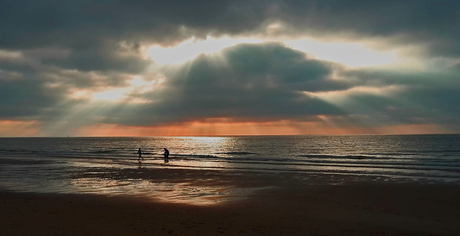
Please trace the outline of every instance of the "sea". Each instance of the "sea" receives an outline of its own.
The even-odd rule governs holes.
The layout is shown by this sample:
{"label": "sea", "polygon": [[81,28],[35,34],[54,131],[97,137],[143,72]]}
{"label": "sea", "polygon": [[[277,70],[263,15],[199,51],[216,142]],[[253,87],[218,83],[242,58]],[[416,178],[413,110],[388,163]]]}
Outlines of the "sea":
{"label": "sea", "polygon": [[[143,195],[148,194],[158,197],[162,194],[171,193],[178,189],[170,198],[186,200],[196,197],[232,193],[237,190],[222,190],[188,187],[182,183],[151,181],[143,175],[136,177],[116,174],[123,170],[142,171],[154,171],[159,169],[216,170],[225,173],[259,173],[281,176],[285,173],[297,173],[305,175],[340,177],[341,181],[322,182],[322,184],[347,184],[347,181],[371,178],[373,181],[429,184],[460,184],[460,135],[451,135],[372,135],[328,136],[315,135],[299,136],[243,136],[221,137],[70,137],[48,138],[0,138],[0,191],[51,193],[80,193],[118,195]],[[163,156],[164,148],[170,151],[169,162],[165,163]],[[143,160],[139,163],[137,151],[141,147]],[[112,173],[107,176],[102,173]]]}

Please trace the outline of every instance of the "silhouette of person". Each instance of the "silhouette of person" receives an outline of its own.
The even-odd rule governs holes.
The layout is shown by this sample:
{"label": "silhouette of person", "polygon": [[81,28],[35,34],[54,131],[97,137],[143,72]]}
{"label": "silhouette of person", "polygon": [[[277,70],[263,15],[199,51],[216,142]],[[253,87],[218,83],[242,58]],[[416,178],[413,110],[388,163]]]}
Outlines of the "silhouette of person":
{"label": "silhouette of person", "polygon": [[169,162],[169,153],[168,149],[164,148],[164,159],[165,163]]}
{"label": "silhouette of person", "polygon": [[144,160],[143,156],[142,158],[142,152],[140,147],[138,150],[139,158],[138,156],[138,161],[142,160],[140,159]]}

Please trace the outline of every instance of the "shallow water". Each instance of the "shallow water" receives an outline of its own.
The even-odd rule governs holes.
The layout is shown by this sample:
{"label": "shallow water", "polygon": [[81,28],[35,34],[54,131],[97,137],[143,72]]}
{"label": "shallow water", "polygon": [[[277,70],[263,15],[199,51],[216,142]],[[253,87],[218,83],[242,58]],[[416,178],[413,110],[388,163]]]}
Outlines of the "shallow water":
{"label": "shallow water", "polygon": [[[240,137],[144,137],[122,138],[0,138],[0,189],[14,191],[73,193],[90,193],[116,195],[150,196],[157,199],[167,199],[179,202],[189,201],[206,203],[210,199],[216,203],[231,196],[239,197],[251,190],[233,187],[197,186],[192,184],[194,180],[184,180],[173,182],[169,179],[149,179],[149,175],[145,174],[136,176],[128,175],[122,170],[132,170],[139,172],[155,169],[176,169],[219,170],[229,174],[235,174],[241,172],[257,172],[276,175],[288,172],[293,173],[305,173],[311,175],[327,175],[330,181],[321,181],[322,184],[344,184],[348,182],[370,177],[373,181],[412,182],[437,184],[441,183],[456,184],[460,183],[460,135],[412,135],[390,136],[367,135],[365,136],[262,136]],[[169,163],[165,165],[162,158],[163,147],[167,147],[171,153]],[[144,160],[140,165],[137,159],[137,149],[142,148]],[[334,174],[345,178],[333,178]]]}

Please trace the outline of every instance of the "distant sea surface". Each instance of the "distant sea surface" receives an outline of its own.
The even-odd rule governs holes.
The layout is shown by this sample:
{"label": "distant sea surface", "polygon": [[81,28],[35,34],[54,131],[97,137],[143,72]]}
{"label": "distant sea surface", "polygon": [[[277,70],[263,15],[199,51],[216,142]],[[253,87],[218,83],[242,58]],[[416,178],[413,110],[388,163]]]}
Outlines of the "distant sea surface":
{"label": "distant sea surface", "polygon": [[[273,173],[294,172],[348,176],[370,176],[392,181],[411,182],[460,184],[460,135],[361,135],[357,136],[255,136],[233,137],[102,137],[85,138],[81,137],[49,138],[0,138],[0,190],[51,192],[71,192],[75,190],[66,190],[74,174],[139,168],[137,149],[141,148],[145,159],[142,163],[142,168],[149,169],[163,168],[206,169],[220,170],[228,172],[239,172],[243,171]],[[165,146],[170,152],[170,163],[164,164],[162,153]],[[124,184],[130,184],[129,180],[124,180]]]}

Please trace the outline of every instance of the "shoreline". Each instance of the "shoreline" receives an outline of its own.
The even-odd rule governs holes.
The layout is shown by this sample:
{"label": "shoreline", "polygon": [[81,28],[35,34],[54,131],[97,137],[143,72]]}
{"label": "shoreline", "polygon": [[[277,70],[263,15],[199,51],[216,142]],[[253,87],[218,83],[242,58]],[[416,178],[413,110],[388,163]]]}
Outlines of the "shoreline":
{"label": "shoreline", "polygon": [[[166,194],[174,191],[169,189],[159,193],[173,201],[167,201],[147,195],[140,197],[120,195],[65,194],[0,192],[0,218],[2,235],[147,235],[370,235],[374,234],[387,235],[460,235],[460,202],[457,198],[460,194],[460,186],[448,184],[386,183],[366,180],[336,185],[315,183],[322,180],[330,182],[331,176],[310,175],[306,173],[272,175],[248,173],[228,173],[219,171],[164,169],[137,173],[126,169],[119,178],[148,178],[150,182],[178,184],[177,189],[190,187],[198,191],[197,195],[189,195],[189,191],[183,197],[198,201],[201,193],[204,199],[213,200],[213,204],[201,204],[195,205],[190,202],[174,201],[177,195]],[[207,194],[203,189],[210,189],[213,194]],[[90,174],[84,174],[80,178],[88,178]]]}
{"label": "shoreline", "polygon": [[70,174],[65,176],[57,175],[51,179],[29,182],[19,185],[21,179],[13,179],[13,182],[0,184],[0,190],[13,192],[61,194],[86,194],[103,195],[111,197],[134,197],[151,199],[156,201],[200,205],[213,205],[246,198],[254,192],[269,188],[280,188],[284,189],[307,188],[326,186],[344,186],[369,184],[384,185],[398,185],[402,184],[419,186],[456,186],[460,188],[460,183],[456,181],[441,180],[437,178],[424,177],[392,176],[340,173],[322,173],[303,171],[273,171],[222,169],[212,169],[204,168],[200,169],[184,168],[177,166],[166,166],[162,168],[147,168],[139,166],[139,168],[126,168],[122,169],[116,168],[98,167],[69,172]]}

